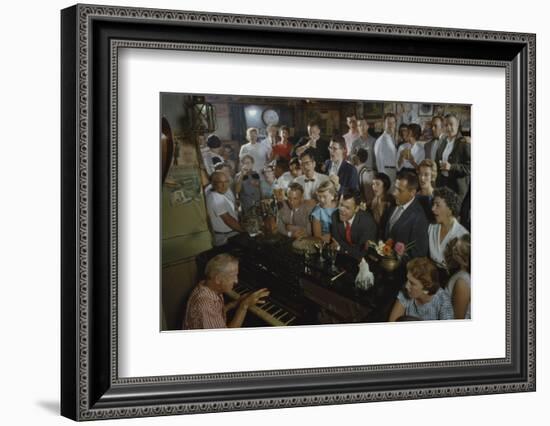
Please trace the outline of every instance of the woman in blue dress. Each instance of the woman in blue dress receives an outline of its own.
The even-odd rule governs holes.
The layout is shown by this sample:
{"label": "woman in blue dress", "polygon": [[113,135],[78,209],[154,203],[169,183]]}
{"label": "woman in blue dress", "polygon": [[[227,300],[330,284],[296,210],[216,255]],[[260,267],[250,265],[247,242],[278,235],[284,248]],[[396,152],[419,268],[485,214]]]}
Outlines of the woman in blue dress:
{"label": "woman in blue dress", "polygon": [[429,259],[425,257],[415,258],[407,263],[407,281],[404,289],[400,291],[395,302],[389,317],[389,321],[396,321],[404,316],[408,318],[413,317],[418,320],[447,320],[454,319],[454,313],[451,298],[447,292],[440,287],[438,270],[433,262]]}
{"label": "woman in blue dress", "polygon": [[333,213],[337,208],[337,199],[336,201],[337,192],[333,182],[329,180],[322,183],[319,187],[316,192],[318,203],[313,210],[311,214],[312,228],[312,235],[326,243],[330,243],[331,239],[330,229],[331,221],[331,217]]}

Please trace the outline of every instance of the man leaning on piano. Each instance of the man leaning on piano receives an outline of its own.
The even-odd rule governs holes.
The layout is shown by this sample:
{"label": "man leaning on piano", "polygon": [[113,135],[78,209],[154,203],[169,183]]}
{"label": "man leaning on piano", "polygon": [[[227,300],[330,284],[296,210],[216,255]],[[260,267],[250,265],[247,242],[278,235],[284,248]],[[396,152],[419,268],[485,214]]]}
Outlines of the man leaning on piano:
{"label": "man leaning on piano", "polygon": [[359,206],[360,202],[359,193],[352,190],[347,190],[340,198],[338,208],[332,215],[331,227],[332,243],[336,248],[345,254],[354,258],[359,262],[359,271],[357,276],[355,282],[358,287],[366,289],[370,287],[374,284],[374,278],[365,259],[368,240],[375,241],[377,233],[377,226],[370,212],[361,210]]}
{"label": "man leaning on piano", "polygon": [[[185,312],[183,328],[188,329],[234,328],[241,327],[249,308],[264,303],[269,291],[265,288],[260,289],[242,296],[238,300],[225,304],[223,296],[225,292],[231,291],[238,280],[238,259],[228,254],[219,254],[210,260],[207,264],[205,272],[206,279],[198,283],[190,295]],[[235,309],[232,319],[228,322],[226,313]]]}

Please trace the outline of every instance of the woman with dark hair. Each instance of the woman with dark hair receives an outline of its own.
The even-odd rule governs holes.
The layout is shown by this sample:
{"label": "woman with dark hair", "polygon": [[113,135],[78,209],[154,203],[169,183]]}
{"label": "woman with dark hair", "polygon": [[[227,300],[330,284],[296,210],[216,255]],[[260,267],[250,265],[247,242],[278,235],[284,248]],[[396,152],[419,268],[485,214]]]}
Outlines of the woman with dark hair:
{"label": "woman with dark hair", "polygon": [[370,209],[378,228],[379,233],[383,233],[385,228],[385,223],[381,223],[384,216],[384,212],[394,205],[394,198],[389,192],[391,185],[390,177],[384,173],[379,172],[374,175],[372,183],[372,189],[374,195],[370,204]]}
{"label": "woman with dark hair", "polygon": [[425,154],[423,146],[417,142],[420,138],[421,134],[421,127],[415,123],[407,125],[406,143],[400,145],[397,152],[397,170],[407,170],[416,173],[416,169],[419,163],[424,160]]}
{"label": "woman with dark hair", "polygon": [[405,123],[401,123],[398,128],[397,135],[397,148],[398,148],[403,144],[407,143],[408,125]]}
{"label": "woman with dark hair", "polygon": [[470,304],[471,297],[470,260],[470,251],[471,243],[469,234],[465,234],[459,238],[456,238],[448,243],[445,253],[446,262],[449,268],[456,271],[449,280],[445,288],[451,299],[456,320],[457,319],[471,319]]}
{"label": "woman with dark hair", "polygon": [[460,237],[469,232],[458,222],[457,218],[460,212],[461,203],[458,195],[453,191],[446,187],[434,189],[432,210],[436,224],[430,224],[428,228],[429,250],[431,259],[437,264],[439,268],[446,269],[446,264],[444,255],[446,246],[452,239]]}
{"label": "woman with dark hair", "polygon": [[416,196],[418,200],[423,208],[430,223],[434,223],[435,219],[432,210],[433,193],[435,182],[437,175],[437,167],[434,161],[429,159],[424,159],[417,165],[417,174],[418,176],[420,189]]}
{"label": "woman with dark hair", "polygon": [[400,291],[395,302],[389,317],[389,321],[395,321],[404,316],[415,317],[421,320],[445,320],[454,319],[453,309],[450,298],[447,292],[440,287],[437,268],[428,258],[420,257],[411,260],[407,264],[407,281],[405,285],[405,289]]}

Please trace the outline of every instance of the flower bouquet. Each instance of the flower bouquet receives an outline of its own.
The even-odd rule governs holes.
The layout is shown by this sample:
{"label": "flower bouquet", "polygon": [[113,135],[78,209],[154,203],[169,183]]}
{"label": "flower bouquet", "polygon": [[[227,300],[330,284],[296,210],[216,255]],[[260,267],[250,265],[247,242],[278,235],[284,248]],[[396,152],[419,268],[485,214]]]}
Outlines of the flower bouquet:
{"label": "flower bouquet", "polygon": [[391,272],[398,268],[404,255],[414,246],[414,241],[409,243],[406,245],[402,242],[394,242],[391,238],[384,242],[381,239],[378,243],[371,241],[368,242],[368,247],[372,248],[380,258],[380,264],[386,271]]}

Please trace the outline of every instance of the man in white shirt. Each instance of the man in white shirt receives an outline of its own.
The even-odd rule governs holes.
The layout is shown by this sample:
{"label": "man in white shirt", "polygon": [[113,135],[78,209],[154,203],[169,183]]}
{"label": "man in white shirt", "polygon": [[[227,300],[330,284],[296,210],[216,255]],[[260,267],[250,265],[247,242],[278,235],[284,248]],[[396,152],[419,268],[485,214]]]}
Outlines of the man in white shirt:
{"label": "man in white shirt", "polygon": [[295,183],[299,183],[303,188],[303,199],[310,205],[314,205],[316,202],[316,192],[321,184],[330,178],[326,175],[315,172],[316,163],[311,152],[307,150],[300,155],[300,164],[303,174],[295,179],[294,180]]}
{"label": "man in white shirt", "polygon": [[235,202],[235,197],[233,193],[229,188],[229,179],[223,171],[215,171],[211,177],[211,188],[206,195],[206,201],[207,209],[214,234],[214,245],[219,246],[225,244],[229,238],[244,230],[239,223]]}
{"label": "man in white shirt", "polygon": [[385,114],[384,125],[384,131],[380,137],[376,141],[374,150],[375,154],[376,164],[378,172],[384,173],[389,177],[392,184],[395,182],[396,174],[396,148],[394,136],[396,124],[396,116],[392,113]]}
{"label": "man in white shirt", "polygon": [[271,146],[269,146],[265,143],[258,143],[258,130],[255,128],[247,128],[247,139],[249,142],[241,146],[239,157],[241,159],[246,155],[251,155],[254,159],[254,164],[253,168],[257,173],[261,174],[262,171],[271,154]]}
{"label": "man in white shirt", "polygon": [[346,152],[348,156],[351,156],[352,150],[352,146],[353,142],[359,138],[360,134],[358,128],[358,122],[356,116],[353,114],[346,117],[346,120],[349,130],[346,134],[343,135],[346,145]]}

